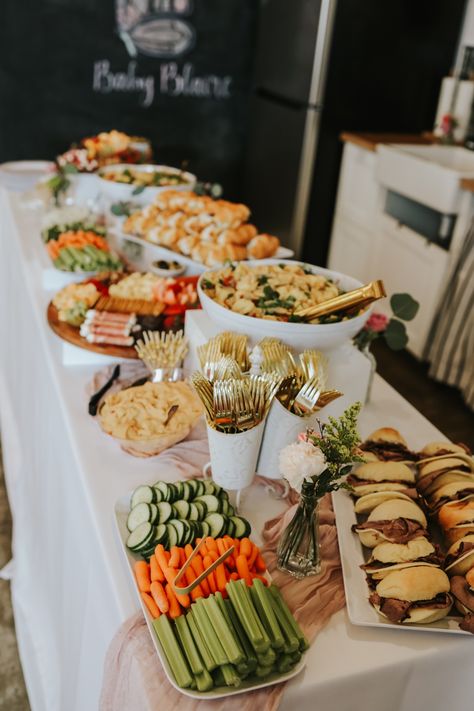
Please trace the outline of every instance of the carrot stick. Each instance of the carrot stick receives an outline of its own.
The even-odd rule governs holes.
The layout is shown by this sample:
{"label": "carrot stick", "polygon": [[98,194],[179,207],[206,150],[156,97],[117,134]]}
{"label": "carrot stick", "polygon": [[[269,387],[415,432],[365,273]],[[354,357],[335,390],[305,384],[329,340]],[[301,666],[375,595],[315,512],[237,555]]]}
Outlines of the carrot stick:
{"label": "carrot stick", "polygon": [[258,553],[258,554],[255,561],[255,566],[258,572],[265,572],[266,570],[266,565],[261,553]]}
{"label": "carrot stick", "polygon": [[134,566],[134,570],[138,586],[141,592],[150,592],[150,576],[148,564],[144,561],[136,561]]}
{"label": "carrot stick", "polygon": [[227,579],[224,564],[220,563],[215,570],[215,576],[217,589],[222,593],[225,591],[226,587]]}
{"label": "carrot stick", "polygon": [[158,563],[154,554],[150,555],[150,577],[152,582],[155,581],[163,582],[165,578],[161,569]]}
{"label": "carrot stick", "polygon": [[[197,577],[204,572],[203,560],[199,553],[195,557],[191,562],[191,565],[196,576]],[[211,591],[210,592],[209,584],[205,578],[200,584],[205,597],[209,596]]]}
{"label": "carrot stick", "polygon": [[141,596],[147,608],[151,615],[155,619],[160,616],[160,612],[154,600],[151,595],[145,592],[140,592]]}
{"label": "carrot stick", "polygon": [[212,558],[210,559],[214,562],[218,559],[219,555],[218,555],[217,551],[211,550],[208,551],[208,556],[206,557]]}
{"label": "carrot stick", "polygon": [[169,609],[169,601],[162,584],[157,581],[151,582],[151,594],[153,598],[161,613],[166,613]]}
{"label": "carrot stick", "polygon": [[184,548],[184,552],[186,557],[186,560],[189,559],[193,552],[193,548],[190,544],[186,544]]}
{"label": "carrot stick", "polygon": [[205,544],[207,548],[208,551],[214,551],[217,553],[218,548],[217,547],[216,540],[210,536],[205,537]]}
{"label": "carrot stick", "polygon": [[253,566],[259,553],[259,549],[256,545],[252,543],[252,552],[250,556],[249,558],[248,556],[248,563],[249,571]]}
{"label": "carrot stick", "polygon": [[173,618],[173,619],[181,615],[181,610],[180,605],[177,598],[172,589],[171,585],[167,584],[165,589],[169,604],[169,609],[168,613],[169,617]]}
{"label": "carrot stick", "polygon": [[[204,597],[203,591],[199,583],[189,594],[194,601],[200,597]],[[188,585],[190,585],[196,580],[196,576],[191,566],[186,569],[186,580]]]}
{"label": "carrot stick", "polygon": [[252,551],[252,544],[249,538],[246,537],[241,539],[240,546],[240,555],[244,555],[248,558],[250,558]]}
{"label": "carrot stick", "polygon": [[[169,567],[163,570],[166,579],[169,585],[173,585],[178,573],[176,569]],[[179,602],[183,607],[189,607],[190,603],[190,599],[188,594],[182,593],[176,595]]]}
{"label": "carrot stick", "polygon": [[233,540],[234,546],[234,557],[236,558],[240,553],[240,543],[239,539],[235,539]]}
{"label": "carrot stick", "polygon": [[180,549],[176,546],[172,546],[170,552],[170,556],[169,560],[168,565],[173,568],[179,568],[180,566]]}
{"label": "carrot stick", "polygon": [[180,563],[179,568],[183,567],[186,562],[186,555],[183,547],[179,549],[180,553]]}
{"label": "carrot stick", "polygon": [[234,571],[230,573],[230,579],[233,580],[238,581],[239,579],[239,574],[235,571]]}
{"label": "carrot stick", "polygon": [[[217,589],[216,581],[213,572],[208,574],[207,579],[211,592],[215,593]],[[205,569],[209,568],[212,564],[214,562],[210,556],[211,555],[206,555],[203,559],[203,564]]]}
{"label": "carrot stick", "polygon": [[158,563],[164,574],[165,567],[166,569],[169,564],[169,559],[170,555],[164,548],[162,544],[158,544],[155,549],[155,555]]}
{"label": "carrot stick", "polygon": [[250,586],[252,579],[249,571],[247,557],[244,555],[239,555],[236,559],[236,563],[237,571],[241,579],[245,580],[246,584]]}
{"label": "carrot stick", "polygon": [[217,547],[219,555],[219,556],[223,555],[226,551],[227,550],[225,542],[222,538],[218,539],[217,540]]}

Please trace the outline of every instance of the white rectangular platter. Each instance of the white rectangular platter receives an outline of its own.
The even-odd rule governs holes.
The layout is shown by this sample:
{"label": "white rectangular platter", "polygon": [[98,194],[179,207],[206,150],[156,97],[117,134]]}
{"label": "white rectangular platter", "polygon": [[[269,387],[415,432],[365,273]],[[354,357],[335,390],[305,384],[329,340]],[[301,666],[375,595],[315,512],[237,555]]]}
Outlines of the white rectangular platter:
{"label": "white rectangular platter", "polygon": [[244,680],[241,686],[237,688],[223,687],[217,687],[207,692],[201,692],[190,689],[183,689],[176,684],[173,674],[153,628],[153,620],[142,600],[136,584],[133,566],[137,559],[125,545],[129,533],[126,526],[126,522],[129,511],[129,504],[132,492],[122,497],[115,503],[115,521],[121,548],[124,554],[129,572],[149,630],[156,652],[171,685],[182,694],[198,699],[216,699],[251,691],[287,681],[299,674],[303,669],[306,663],[306,653],[303,653],[301,660],[290,672],[280,675],[271,675],[262,682],[248,682]]}
{"label": "white rectangular platter", "polygon": [[[152,243],[134,235],[121,232],[117,227],[109,232],[109,239],[113,239],[114,248],[120,251],[122,243],[126,240],[133,242],[146,249],[149,253],[153,255],[152,260],[159,259],[172,260],[177,261],[186,266],[186,273],[189,275],[195,275],[203,273],[210,268],[186,256],[162,246]],[[277,259],[288,259],[294,256],[294,251],[288,248],[280,246],[273,257]]]}
{"label": "white rectangular platter", "polygon": [[351,531],[351,526],[357,522],[352,499],[347,491],[341,489],[332,494],[333,506],[336,522],[348,615],[352,624],[356,625],[409,630],[419,632],[431,632],[463,635],[471,634],[460,629],[457,622],[462,618],[448,616],[442,620],[425,625],[408,624],[402,625],[392,623],[380,616],[369,602],[369,589],[366,582],[364,571],[359,568],[365,563],[370,555],[364,556],[364,549],[357,535]]}

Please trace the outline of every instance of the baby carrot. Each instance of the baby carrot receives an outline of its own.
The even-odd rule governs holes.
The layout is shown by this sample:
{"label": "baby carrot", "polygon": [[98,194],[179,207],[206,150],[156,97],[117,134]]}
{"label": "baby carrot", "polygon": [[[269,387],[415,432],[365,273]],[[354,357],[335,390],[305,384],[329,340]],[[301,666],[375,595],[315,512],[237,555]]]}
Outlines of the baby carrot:
{"label": "baby carrot", "polygon": [[[191,560],[191,565],[196,576],[197,577],[204,572],[204,568],[203,561],[200,555],[198,553],[192,561]],[[210,592],[211,592],[208,583],[205,578],[200,584],[205,597],[209,596]]]}
{"label": "baby carrot", "polygon": [[184,552],[187,560],[191,556],[193,552],[193,548],[190,544],[186,544],[184,548]]}
{"label": "baby carrot", "polygon": [[252,579],[249,571],[247,557],[244,555],[239,555],[236,559],[236,563],[237,571],[240,577],[245,580],[246,584],[250,586]]}
{"label": "baby carrot", "polygon": [[141,592],[150,592],[150,576],[148,564],[144,561],[136,561],[134,567],[135,574],[138,586]]}
{"label": "baby carrot", "polygon": [[162,584],[156,580],[151,583],[151,594],[153,598],[161,613],[166,613],[169,609],[169,601]]}
{"label": "baby carrot", "polygon": [[151,582],[155,581],[164,582],[165,578],[163,573],[154,554],[150,558],[150,572]]}
{"label": "baby carrot", "polygon": [[[199,598],[204,596],[203,591],[200,584],[199,584],[189,593],[192,599],[195,600]],[[191,566],[186,569],[186,580],[188,585],[190,585],[196,580],[196,576]]]}
{"label": "baby carrot", "polygon": [[210,559],[214,562],[218,559],[219,555],[218,555],[217,551],[213,550],[209,550],[208,553],[207,557],[212,558]]}
{"label": "baby carrot", "polygon": [[239,574],[235,571],[234,571],[230,573],[230,579],[233,580],[238,581],[239,579]]}
{"label": "baby carrot", "polygon": [[220,539],[217,539],[217,547],[219,556],[223,555],[226,551],[227,550],[225,542],[222,538],[218,538]]}
{"label": "baby carrot", "polygon": [[248,557],[248,566],[250,570],[253,566],[259,553],[259,549],[256,545],[252,543],[252,551],[250,557]]}
{"label": "baby carrot", "polygon": [[219,564],[215,570],[215,576],[217,588],[222,594],[226,588],[227,579],[224,564]]}
{"label": "baby carrot", "polygon": [[[175,568],[168,567],[163,570],[166,579],[169,585],[173,584],[178,572]],[[189,595],[182,593],[184,594],[178,594],[177,598],[180,604],[184,607],[189,607],[190,603]]]}
{"label": "baby carrot", "polygon": [[169,554],[164,548],[162,544],[158,544],[155,549],[155,555],[157,560],[163,572],[165,568],[169,566]]}
{"label": "baby carrot", "polygon": [[173,619],[181,615],[181,610],[179,602],[170,585],[168,584],[165,589],[169,604],[169,612],[168,610],[169,617],[173,618]]}
{"label": "baby carrot", "polygon": [[186,555],[184,549],[185,548],[179,548],[180,556],[180,561],[179,566],[180,568],[183,567],[186,562]]}
{"label": "baby carrot", "polygon": [[252,551],[252,544],[249,538],[246,537],[241,539],[240,546],[240,555],[244,555],[248,558],[250,558]]}
{"label": "baby carrot", "polygon": [[[212,593],[215,593],[217,589],[215,578],[213,572],[210,572],[206,578],[207,582],[208,580],[209,587]],[[209,568],[212,564],[214,562],[210,555],[206,555],[203,559],[203,564],[205,569]]]}
{"label": "baby carrot", "polygon": [[217,544],[215,539],[208,535],[205,539],[205,544],[207,548],[208,551],[215,551],[217,554]]}
{"label": "baby carrot", "polygon": [[234,539],[233,544],[234,542],[234,557],[236,558],[240,553],[240,543],[239,539]]}
{"label": "baby carrot", "polygon": [[170,567],[175,568],[179,568],[180,566],[180,549],[176,546],[172,546],[170,550],[170,558],[168,564]]}
{"label": "baby carrot", "polygon": [[145,592],[141,592],[141,596],[147,608],[151,615],[155,619],[160,616],[160,612],[154,600],[151,595]]}
{"label": "baby carrot", "polygon": [[266,570],[266,565],[261,553],[258,553],[258,554],[255,561],[255,567],[257,571],[261,572],[265,572]]}

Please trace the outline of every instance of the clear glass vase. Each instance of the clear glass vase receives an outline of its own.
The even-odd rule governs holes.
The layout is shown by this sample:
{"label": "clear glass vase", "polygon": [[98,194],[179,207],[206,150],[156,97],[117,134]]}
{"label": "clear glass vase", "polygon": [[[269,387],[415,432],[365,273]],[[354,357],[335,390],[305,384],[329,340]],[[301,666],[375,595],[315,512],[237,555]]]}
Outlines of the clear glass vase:
{"label": "clear glass vase", "polygon": [[377,362],[373,354],[370,349],[370,344],[369,344],[361,351],[370,362],[371,366],[365,399],[364,404],[368,404],[370,402],[371,396],[372,387],[375,374],[377,367]]}
{"label": "clear glass vase", "polygon": [[293,518],[281,536],[277,551],[277,565],[279,569],[301,579],[309,575],[319,574],[321,570],[319,531],[319,517],[318,512],[319,500],[315,493],[315,485],[306,481],[303,485],[299,503]]}

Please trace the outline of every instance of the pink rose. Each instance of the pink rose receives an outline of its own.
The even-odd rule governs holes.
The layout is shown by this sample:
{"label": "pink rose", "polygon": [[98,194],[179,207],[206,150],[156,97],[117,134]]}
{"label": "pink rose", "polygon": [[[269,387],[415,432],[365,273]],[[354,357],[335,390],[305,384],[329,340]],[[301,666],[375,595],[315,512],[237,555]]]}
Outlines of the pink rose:
{"label": "pink rose", "polygon": [[388,317],[383,314],[379,313],[373,313],[368,320],[364,329],[378,333],[385,331],[387,327],[389,321]]}

